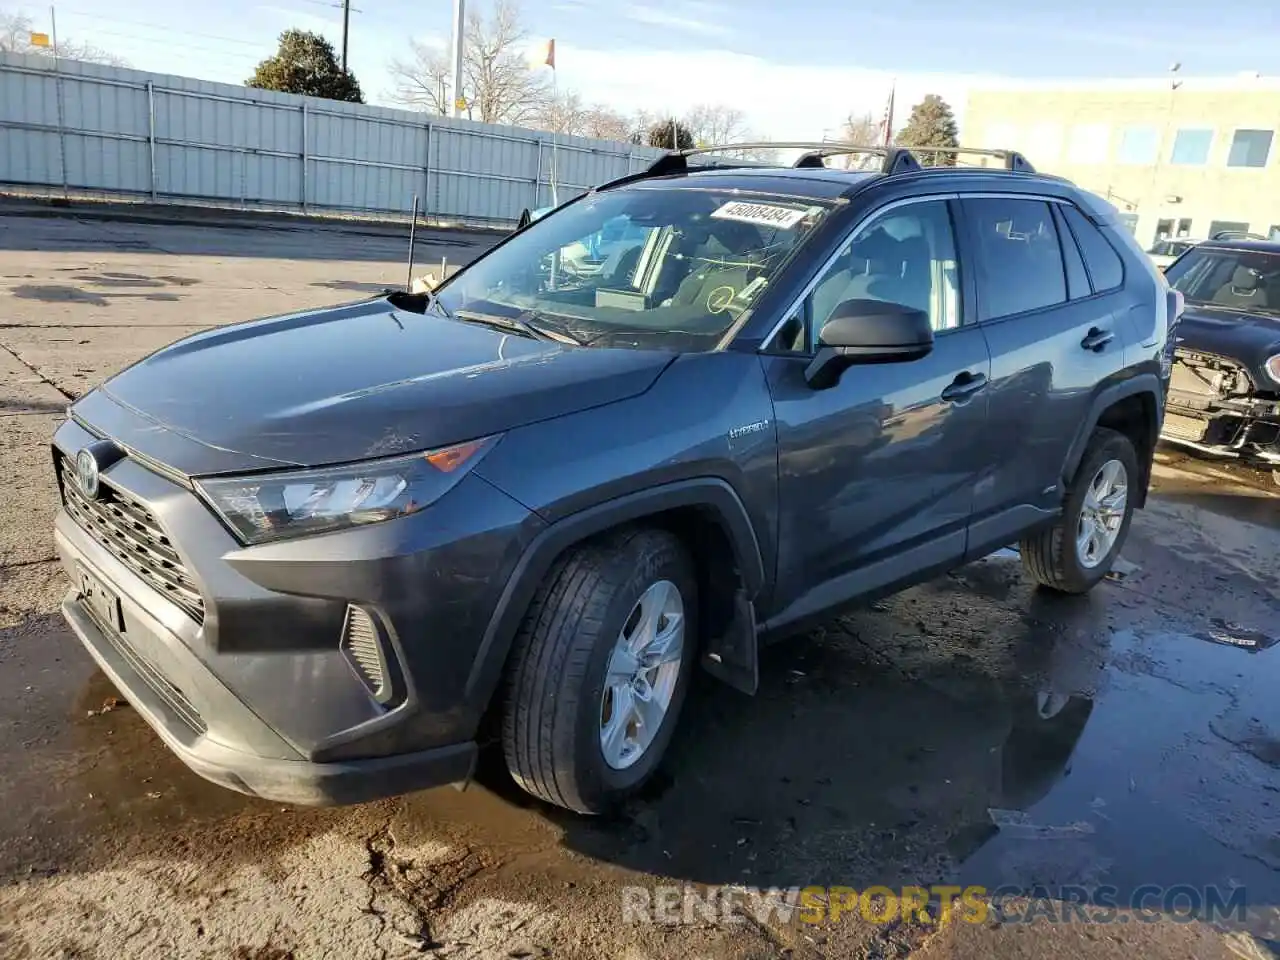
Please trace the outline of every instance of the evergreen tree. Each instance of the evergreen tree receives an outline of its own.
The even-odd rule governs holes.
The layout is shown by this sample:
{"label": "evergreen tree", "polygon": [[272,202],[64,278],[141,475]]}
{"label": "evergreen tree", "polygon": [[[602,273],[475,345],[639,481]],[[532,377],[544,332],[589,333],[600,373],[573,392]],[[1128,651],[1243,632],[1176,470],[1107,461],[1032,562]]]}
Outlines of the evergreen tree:
{"label": "evergreen tree", "polygon": [[898,145],[917,151],[917,157],[923,166],[955,166],[955,155],[929,153],[929,147],[954,148],[959,145],[957,126],[951,107],[937,94],[929,94],[919,103],[914,106],[907,123],[895,140]]}
{"label": "evergreen tree", "polygon": [[345,71],[339,66],[332,45],[319,34],[293,29],[281,33],[278,54],[258,64],[254,74],[245,84],[249,87],[358,103],[364,103],[358,82],[350,71]]}

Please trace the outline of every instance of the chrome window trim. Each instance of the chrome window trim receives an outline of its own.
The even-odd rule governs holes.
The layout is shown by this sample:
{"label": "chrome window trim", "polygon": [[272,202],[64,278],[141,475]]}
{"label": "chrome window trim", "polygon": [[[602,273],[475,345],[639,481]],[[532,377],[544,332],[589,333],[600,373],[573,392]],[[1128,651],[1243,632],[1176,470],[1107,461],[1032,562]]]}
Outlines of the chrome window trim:
{"label": "chrome window trim", "polygon": [[[842,238],[834,251],[816,274],[782,312],[776,324],[762,340],[757,353],[769,353],[773,350],[770,345],[785,324],[825,276],[858,231],[883,214],[905,206],[929,202],[945,202],[962,199],[962,194],[954,192],[899,198],[874,209],[856,222]],[[965,193],[964,197],[980,195]],[[1020,193],[1013,196],[1025,196]]]}
{"label": "chrome window trim", "polygon": [[[761,342],[758,353],[772,353],[770,345],[781,329],[831,268],[849,240],[873,219],[886,212],[912,204],[928,202],[974,199],[1021,199],[1075,206],[1071,199],[1066,197],[1016,191],[1003,192],[998,191],[966,192],[954,192],[899,198],[871,211],[852,227],[820,270],[797,297],[788,305],[775,325]],[[961,239],[957,233],[957,254],[961,245]],[[972,323],[986,322],[974,319]],[[1088,215],[1080,212],[1088,219]]]}

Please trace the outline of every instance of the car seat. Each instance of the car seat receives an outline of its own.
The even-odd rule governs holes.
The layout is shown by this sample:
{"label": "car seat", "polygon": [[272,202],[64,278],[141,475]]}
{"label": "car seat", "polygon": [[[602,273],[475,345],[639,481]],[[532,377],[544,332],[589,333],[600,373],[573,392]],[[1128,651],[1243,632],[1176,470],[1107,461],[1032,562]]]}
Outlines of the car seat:
{"label": "car seat", "polygon": [[1260,278],[1258,272],[1243,264],[1236,267],[1230,281],[1219,288],[1212,299],[1212,303],[1241,308],[1265,308],[1269,306],[1267,290],[1260,286]]}

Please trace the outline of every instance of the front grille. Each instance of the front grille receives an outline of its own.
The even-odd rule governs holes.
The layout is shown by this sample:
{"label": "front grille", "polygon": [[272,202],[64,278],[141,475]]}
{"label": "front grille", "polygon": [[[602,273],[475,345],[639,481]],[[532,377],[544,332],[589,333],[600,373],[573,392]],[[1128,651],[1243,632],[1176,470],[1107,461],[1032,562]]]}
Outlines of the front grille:
{"label": "front grille", "polygon": [[136,652],[125,638],[114,631],[107,630],[103,633],[119,654],[180,719],[197,734],[207,733],[207,724],[182,690],[170,682],[158,669]]}
{"label": "front grille", "polygon": [[204,620],[204,601],[183,562],[151,512],[143,504],[102,480],[97,500],[89,500],[80,490],[71,460],[59,454],[59,465],[64,506],[71,517],[100,544],[135,573],[181,608],[199,624]]}

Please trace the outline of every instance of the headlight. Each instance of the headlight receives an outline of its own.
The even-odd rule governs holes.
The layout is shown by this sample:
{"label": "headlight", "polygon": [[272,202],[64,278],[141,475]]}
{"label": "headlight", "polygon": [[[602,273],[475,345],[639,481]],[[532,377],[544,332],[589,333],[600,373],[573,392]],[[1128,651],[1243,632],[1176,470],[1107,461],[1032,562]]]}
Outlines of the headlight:
{"label": "headlight", "polygon": [[410,455],[346,465],[233,478],[213,478],[195,481],[199,491],[244,544],[250,544],[332,531],[405,516],[423,509],[456,485],[497,440],[497,436]]}
{"label": "headlight", "polygon": [[1280,384],[1280,353],[1269,358],[1264,364],[1266,371],[1273,381]]}

